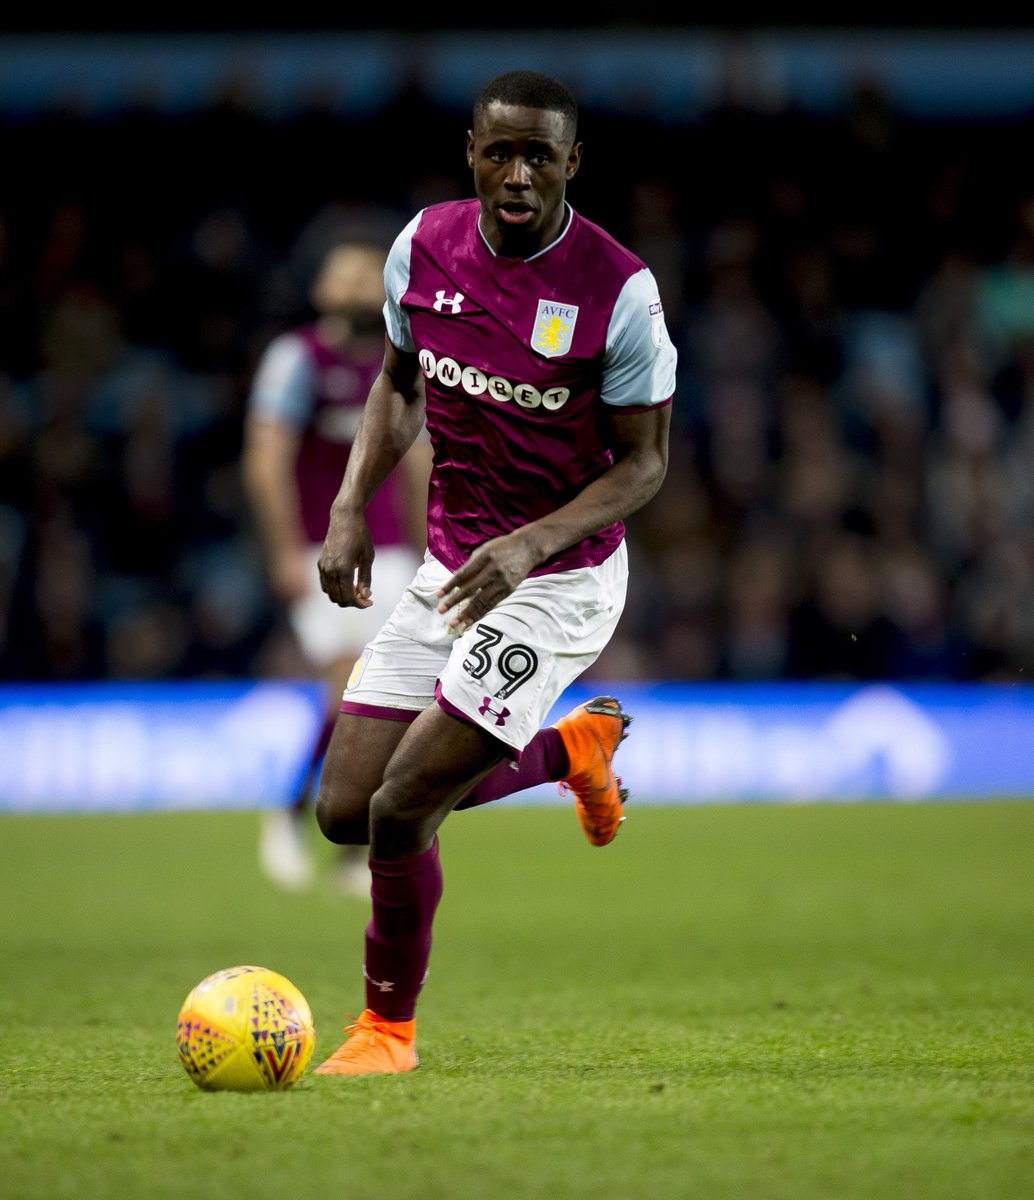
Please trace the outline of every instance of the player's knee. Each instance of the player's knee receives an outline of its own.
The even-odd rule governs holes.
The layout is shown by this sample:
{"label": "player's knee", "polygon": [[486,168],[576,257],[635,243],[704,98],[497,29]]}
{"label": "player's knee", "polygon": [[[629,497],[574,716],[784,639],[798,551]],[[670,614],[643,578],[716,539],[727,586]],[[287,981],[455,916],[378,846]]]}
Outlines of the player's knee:
{"label": "player's knee", "polygon": [[391,854],[412,852],[424,845],[442,819],[441,807],[433,787],[415,784],[399,775],[389,775],[371,798],[369,820],[371,843],[383,853]]}
{"label": "player's knee", "polygon": [[339,845],[366,845],[369,841],[369,806],[367,802],[324,779],[320,786],[315,807],[315,814],[318,826],[326,839]]}

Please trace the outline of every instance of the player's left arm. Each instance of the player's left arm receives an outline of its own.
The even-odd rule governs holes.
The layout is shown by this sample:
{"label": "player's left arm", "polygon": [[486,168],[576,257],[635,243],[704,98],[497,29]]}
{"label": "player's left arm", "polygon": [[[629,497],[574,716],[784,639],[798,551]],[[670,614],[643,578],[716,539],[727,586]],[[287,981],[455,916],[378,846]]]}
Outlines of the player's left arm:
{"label": "player's left arm", "polygon": [[630,412],[615,407],[609,409],[604,423],[613,464],[570,501],[544,517],[479,547],[441,589],[438,610],[444,614],[466,600],[461,614],[454,614],[447,624],[464,628],[483,616],[517,587],[537,565],[586,537],[626,517],[646,504],[659,490],[667,469],[671,404]]}
{"label": "player's left arm", "polygon": [[527,548],[528,555],[534,557],[530,569],[586,537],[628,516],[646,504],[660,488],[667,470],[671,404],[662,405],[633,413],[610,407],[603,418],[606,440],[613,459],[612,465],[564,506],[515,532]]}

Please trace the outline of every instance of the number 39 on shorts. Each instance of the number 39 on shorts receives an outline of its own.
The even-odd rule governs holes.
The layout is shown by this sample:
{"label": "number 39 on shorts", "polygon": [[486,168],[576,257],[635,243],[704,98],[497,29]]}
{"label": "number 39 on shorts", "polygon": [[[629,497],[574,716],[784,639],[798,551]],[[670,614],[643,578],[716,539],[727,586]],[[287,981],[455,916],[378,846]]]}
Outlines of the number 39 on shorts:
{"label": "number 39 on shorts", "polygon": [[503,644],[503,633],[483,623],[475,626],[477,638],[470,647],[462,668],[475,679],[483,679],[494,669],[503,680],[502,685],[492,693],[495,698],[505,699],[533,677],[538,667],[538,658],[534,650],[525,645],[517,643]]}

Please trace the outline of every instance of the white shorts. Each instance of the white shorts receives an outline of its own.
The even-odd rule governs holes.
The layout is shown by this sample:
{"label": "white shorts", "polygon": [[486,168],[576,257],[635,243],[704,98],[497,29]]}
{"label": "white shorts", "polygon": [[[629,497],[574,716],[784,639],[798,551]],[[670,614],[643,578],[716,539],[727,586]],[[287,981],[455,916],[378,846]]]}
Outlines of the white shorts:
{"label": "white shorts", "polygon": [[627,553],[623,543],[603,564],[527,578],[510,595],[460,636],[450,632],[446,622],[450,614],[437,613],[437,590],[453,573],[428,555],[391,617],[358,659],[342,699],[341,711],[408,721],[434,701],[482,727],[518,754],[538,731],[560,694],[596,660],[611,638],[624,608],[628,574]]}
{"label": "white shorts", "polygon": [[335,604],[322,590],[317,566],[321,545],[311,548],[311,584],[309,594],[289,606],[288,615],[291,626],[306,656],[317,668],[324,669],[341,660],[355,658],[378,631],[419,568],[420,556],[409,547],[391,546],[376,550],[372,573],[373,605],[367,609],[343,608]]}

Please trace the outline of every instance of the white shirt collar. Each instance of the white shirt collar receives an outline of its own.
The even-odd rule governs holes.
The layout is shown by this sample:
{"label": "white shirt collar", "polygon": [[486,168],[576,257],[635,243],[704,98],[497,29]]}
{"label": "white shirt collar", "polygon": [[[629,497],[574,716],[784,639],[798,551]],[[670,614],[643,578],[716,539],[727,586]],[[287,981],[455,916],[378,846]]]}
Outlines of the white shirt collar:
{"label": "white shirt collar", "polygon": [[[565,200],[564,205],[567,215],[567,219],[557,237],[548,245],[523,261],[530,262],[545,254],[562,240],[566,235],[571,226],[573,211],[569,203]],[[479,209],[477,224],[478,232],[489,252],[495,257],[497,253],[491,245],[483,232],[480,222],[481,213]]]}

